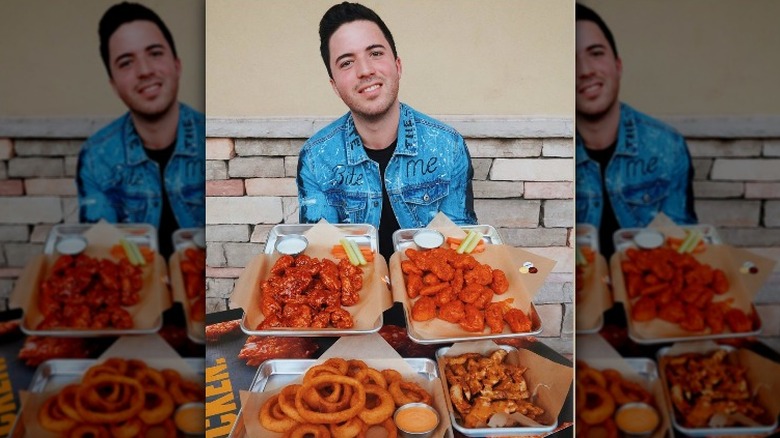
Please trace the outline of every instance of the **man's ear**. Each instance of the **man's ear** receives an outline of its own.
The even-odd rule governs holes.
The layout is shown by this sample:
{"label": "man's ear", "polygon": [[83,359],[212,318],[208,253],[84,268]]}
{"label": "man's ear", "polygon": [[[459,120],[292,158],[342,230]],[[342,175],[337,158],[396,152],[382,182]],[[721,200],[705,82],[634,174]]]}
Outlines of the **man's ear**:
{"label": "man's ear", "polygon": [[401,59],[400,57],[396,57],[396,65],[399,78],[400,79],[402,75],[402,64]]}
{"label": "man's ear", "polygon": [[616,70],[618,74],[618,78],[622,78],[622,59],[619,57],[617,57],[615,63],[616,61]]}
{"label": "man's ear", "polygon": [[334,80],[331,77],[330,81],[329,81],[335,94],[341,99],[341,97],[340,93],[337,88]]}

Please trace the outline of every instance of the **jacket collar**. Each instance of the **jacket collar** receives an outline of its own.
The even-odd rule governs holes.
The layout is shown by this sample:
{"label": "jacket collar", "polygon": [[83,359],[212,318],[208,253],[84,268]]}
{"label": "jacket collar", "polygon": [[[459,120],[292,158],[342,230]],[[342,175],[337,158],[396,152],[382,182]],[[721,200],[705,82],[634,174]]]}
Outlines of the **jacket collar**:
{"label": "jacket collar", "polygon": [[[415,126],[414,115],[414,111],[407,105],[401,103],[396,149],[393,155],[409,155],[413,156],[417,155],[418,145],[417,131]],[[364,149],[362,141],[355,127],[352,115],[348,113],[345,126],[345,141],[347,161],[348,165],[356,165],[369,159]]]}
{"label": "jacket collar", "polygon": [[[180,103],[175,149],[173,155],[195,156],[198,152],[198,146],[196,143],[196,124],[192,112],[187,106]],[[140,164],[149,159],[143,147],[143,143],[134,126],[130,113],[125,114],[125,120],[122,131],[126,147],[126,159],[127,165],[131,166]]]}
{"label": "jacket collar", "polygon": [[[638,136],[636,123],[635,110],[625,103],[620,103],[620,120],[618,128],[617,145],[614,155],[635,156],[638,154]],[[576,161],[576,165],[580,165],[590,160],[586,150],[581,136],[577,132],[576,137],[575,153]]]}

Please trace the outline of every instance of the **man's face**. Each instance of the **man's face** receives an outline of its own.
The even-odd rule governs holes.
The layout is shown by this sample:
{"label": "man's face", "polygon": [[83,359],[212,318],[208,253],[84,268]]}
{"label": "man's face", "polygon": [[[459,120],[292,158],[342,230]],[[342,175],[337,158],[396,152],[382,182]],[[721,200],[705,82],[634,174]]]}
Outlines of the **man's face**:
{"label": "man's face", "polygon": [[344,24],[338,28],[329,40],[330,56],[330,63],[332,74],[331,85],[336,93],[356,116],[375,120],[386,114],[391,107],[398,104],[399,83],[402,69],[400,59],[394,58],[390,45],[377,25],[371,21],[361,20]]}
{"label": "man's face", "polygon": [[578,115],[593,118],[597,118],[605,113],[617,104],[622,70],[622,61],[616,57],[608,41],[598,25],[591,21],[579,20],[576,23],[576,110]]}
{"label": "man's face", "polygon": [[112,75],[110,82],[117,95],[134,114],[149,119],[157,118],[168,112],[176,102],[181,68],[180,61],[174,57],[170,46],[157,25],[150,21],[139,20],[126,23],[120,26],[109,39],[109,65]]}

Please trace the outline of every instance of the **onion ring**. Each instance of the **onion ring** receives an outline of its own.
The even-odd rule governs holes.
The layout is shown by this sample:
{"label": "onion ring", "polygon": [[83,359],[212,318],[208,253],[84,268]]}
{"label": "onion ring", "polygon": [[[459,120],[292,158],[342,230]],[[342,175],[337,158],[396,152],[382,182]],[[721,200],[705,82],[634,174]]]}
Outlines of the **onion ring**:
{"label": "onion ring", "polygon": [[102,366],[106,366],[115,369],[119,374],[126,375],[128,365],[126,360],[118,357],[115,357],[107,359],[101,363]]}
{"label": "onion ring", "polygon": [[100,425],[95,424],[81,423],[69,431],[68,438],[111,438],[111,436],[106,428]]}
{"label": "onion ring", "polygon": [[[365,387],[357,380],[346,376],[334,375],[324,375],[313,379],[309,382],[303,384],[296,394],[295,401],[295,406],[299,414],[308,422],[319,424],[338,423],[343,422],[357,415],[365,406],[366,398]],[[328,413],[315,412],[304,404],[303,394],[320,384],[324,384],[330,382],[345,384],[352,386],[355,391],[350,401],[348,408],[336,412]]]}
{"label": "onion ring", "polygon": [[[415,383],[401,380],[392,382],[388,389],[395,402],[396,406],[400,406],[405,404],[419,402],[431,405],[432,403],[432,396],[424,389]],[[407,395],[407,393],[411,393],[413,395]]]}
{"label": "onion ring", "polygon": [[198,383],[184,379],[180,379],[175,381],[169,385],[168,390],[174,401],[178,405],[184,404],[186,403],[200,401],[205,398],[204,390]]}
{"label": "onion ring", "polygon": [[301,424],[283,434],[283,438],[302,438],[312,436],[315,438],[331,438],[331,434],[326,426],[319,424],[310,424]]}
{"label": "onion ring", "polygon": [[388,385],[387,381],[382,374],[382,373],[373,368],[366,368],[365,370],[361,370],[356,373],[355,378],[362,383],[367,384],[374,384],[379,386],[383,388],[383,389],[387,389]]}
{"label": "onion ring", "polygon": [[282,411],[279,405],[279,393],[266,400],[262,406],[259,414],[259,418],[261,425],[270,431],[280,433],[286,432],[300,424],[288,416]]}
{"label": "onion ring", "polygon": [[342,375],[346,375],[349,367],[348,363],[345,359],[341,358],[329,358],[322,364],[331,367],[338,369]]}
{"label": "onion ring", "polygon": [[351,359],[347,361],[348,367],[346,374],[349,377],[354,377],[359,371],[367,369],[368,367],[364,361],[355,359]]}
{"label": "onion ring", "polygon": [[[358,417],[368,426],[379,424],[390,418],[393,414],[396,406],[392,395],[385,389],[378,385],[364,384],[367,399],[365,407],[358,413]],[[379,403],[375,406],[369,407],[369,396],[373,396]]]}
{"label": "onion ring", "polygon": [[381,371],[381,373],[385,379],[389,387],[389,384],[397,380],[403,380],[403,378],[401,374],[397,371],[393,369],[386,369]]}
{"label": "onion ring", "polygon": [[328,374],[333,375],[342,375],[345,373],[341,373],[339,369],[328,365],[323,364],[319,365],[313,366],[306,371],[303,378],[303,384],[309,381],[315,377]]}
{"label": "onion ring", "polygon": [[153,425],[158,424],[169,418],[173,414],[175,407],[172,397],[164,389],[154,386],[150,386],[145,389],[144,402],[144,408],[138,413],[138,417],[147,425]]}
{"label": "onion ring", "polygon": [[[353,390],[351,386],[328,382],[317,386],[310,391],[303,394],[304,399],[309,406],[320,411],[327,412],[336,412],[342,410],[349,405],[351,398],[353,394]],[[331,394],[324,396],[319,391],[330,388],[332,389]],[[334,394],[338,397],[333,401]]]}
{"label": "onion ring", "polygon": [[360,418],[356,416],[351,419],[339,424],[335,423],[331,423],[329,426],[330,433],[333,438],[353,438],[362,437],[365,435],[365,431],[367,427]]}
{"label": "onion ring", "polygon": [[612,416],[615,410],[615,401],[606,389],[595,384],[590,384],[584,386],[584,391],[586,398],[586,407],[577,413],[583,421],[589,425],[595,425],[601,423]]}
{"label": "onion ring", "polygon": [[393,418],[389,418],[380,424],[372,426],[370,427],[382,426],[386,430],[387,434],[387,438],[397,438],[398,432],[397,428],[395,424],[392,419]]}
{"label": "onion ring", "polygon": [[591,368],[587,368],[578,371],[578,380],[586,384],[592,383],[602,388],[607,388],[607,382],[606,378],[603,373],[595,369]]}
{"label": "onion ring", "polygon": [[83,420],[75,408],[75,399],[79,386],[78,384],[69,384],[63,388],[56,397],[59,408],[70,418],[77,422],[83,422]]}
{"label": "onion ring", "polygon": [[651,403],[652,399],[652,395],[643,387],[639,384],[635,382],[621,378],[622,379],[611,382],[608,389],[617,404],[620,405],[633,402],[638,402]]}
{"label": "onion ring", "polygon": [[[144,408],[144,392],[141,384],[137,381],[129,377],[114,375],[101,375],[86,383],[83,382],[77,393],[75,401],[75,405],[79,415],[87,422],[100,424],[105,423],[117,423],[125,421],[138,414]],[[85,394],[94,389],[98,389],[103,385],[121,385],[127,387],[126,389],[131,392],[127,405],[124,409],[111,412],[104,412],[96,409],[88,404],[85,399]]]}
{"label": "onion ring", "polygon": [[305,423],[306,421],[297,411],[295,402],[298,393],[302,385],[298,384],[293,384],[285,387],[280,391],[278,401],[279,406],[286,415],[299,423]]}
{"label": "onion ring", "polygon": [[52,396],[45,401],[38,412],[38,420],[44,429],[54,432],[64,432],[72,428],[77,422],[71,418],[62,411],[55,396]]}
{"label": "onion ring", "polygon": [[145,424],[138,418],[132,418],[124,422],[110,425],[108,430],[113,438],[135,438],[141,436],[145,436]]}

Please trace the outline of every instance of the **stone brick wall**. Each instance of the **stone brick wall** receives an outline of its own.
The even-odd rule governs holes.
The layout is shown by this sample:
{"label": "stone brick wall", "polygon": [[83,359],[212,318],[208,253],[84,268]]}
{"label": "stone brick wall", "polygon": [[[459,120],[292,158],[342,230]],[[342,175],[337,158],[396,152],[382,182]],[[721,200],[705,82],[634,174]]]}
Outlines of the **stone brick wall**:
{"label": "stone brick wall", "polygon": [[[548,345],[565,354],[572,354],[573,318],[572,295],[573,285],[572,233],[574,218],[573,191],[573,154],[571,125],[553,128],[543,126],[537,131],[519,130],[507,133],[506,123],[523,124],[517,121],[481,122],[479,127],[469,126],[466,122],[446,120],[463,133],[471,153],[474,172],[475,209],[479,222],[495,226],[506,243],[527,249],[558,261],[554,271],[534,301],[543,322],[542,337]],[[295,126],[288,129],[270,125],[268,130],[255,128],[256,132],[248,132],[237,121],[217,121],[207,129],[207,313],[230,308],[229,298],[238,275],[253,256],[262,253],[269,230],[278,223],[298,223],[297,187],[295,181],[298,154],[303,143],[317,128],[301,121],[302,129]],[[549,132],[542,136],[538,131]]]}

